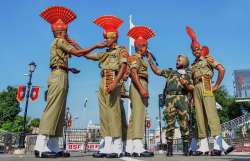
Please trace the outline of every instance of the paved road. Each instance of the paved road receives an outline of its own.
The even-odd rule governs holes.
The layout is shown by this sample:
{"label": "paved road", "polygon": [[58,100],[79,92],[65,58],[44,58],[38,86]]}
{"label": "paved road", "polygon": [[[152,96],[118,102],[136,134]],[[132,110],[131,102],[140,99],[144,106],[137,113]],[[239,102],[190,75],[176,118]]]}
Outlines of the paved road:
{"label": "paved road", "polygon": [[43,161],[47,160],[56,161],[112,161],[139,161],[250,161],[250,154],[246,155],[232,155],[228,156],[212,157],[208,156],[194,157],[185,157],[180,155],[176,155],[173,157],[166,157],[162,154],[158,155],[154,155],[156,156],[152,158],[131,158],[125,157],[118,159],[104,159],[106,158],[98,159],[92,158],[92,156],[87,155],[73,154],[72,157],[68,158],[45,159],[41,158],[36,158],[32,155],[8,155],[0,154],[0,161]]}

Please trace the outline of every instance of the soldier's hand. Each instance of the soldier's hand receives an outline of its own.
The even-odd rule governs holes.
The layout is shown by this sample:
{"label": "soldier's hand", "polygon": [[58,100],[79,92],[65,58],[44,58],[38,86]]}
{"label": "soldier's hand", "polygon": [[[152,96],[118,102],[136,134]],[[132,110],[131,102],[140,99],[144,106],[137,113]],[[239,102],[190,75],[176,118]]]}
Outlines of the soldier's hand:
{"label": "soldier's hand", "polygon": [[212,92],[216,92],[219,88],[219,86],[215,85],[212,87]]}
{"label": "soldier's hand", "polygon": [[188,81],[182,78],[180,78],[180,83],[184,86],[186,86],[188,83]]}
{"label": "soldier's hand", "polygon": [[110,93],[113,91],[114,91],[114,90],[117,86],[117,82],[115,81],[113,81],[109,86],[107,89],[107,92]]}
{"label": "soldier's hand", "polygon": [[143,98],[148,98],[149,96],[148,91],[144,89],[142,89],[141,88],[140,93]]}
{"label": "soldier's hand", "polygon": [[98,43],[94,46],[99,49],[107,47],[107,43],[105,42],[100,42],[102,43]]}
{"label": "soldier's hand", "polygon": [[80,70],[79,70],[75,68],[69,68],[68,70],[74,74],[76,74],[80,73]]}
{"label": "soldier's hand", "polygon": [[148,52],[147,54],[147,58],[149,63],[152,63],[153,59],[151,53]]}

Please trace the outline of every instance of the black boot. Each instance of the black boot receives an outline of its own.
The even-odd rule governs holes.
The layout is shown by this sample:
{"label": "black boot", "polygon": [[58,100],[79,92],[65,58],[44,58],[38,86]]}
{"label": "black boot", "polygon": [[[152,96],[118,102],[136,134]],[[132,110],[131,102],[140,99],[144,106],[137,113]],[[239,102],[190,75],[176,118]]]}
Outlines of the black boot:
{"label": "black boot", "polygon": [[211,156],[221,156],[222,151],[218,150],[215,150],[215,149],[211,151]]}
{"label": "black boot", "polygon": [[106,154],[106,158],[118,158],[122,157],[122,154],[114,153],[109,153],[111,154]]}
{"label": "black boot", "polygon": [[225,155],[229,154],[231,152],[235,149],[234,146],[232,146],[227,149],[226,150],[224,153],[225,153]]}
{"label": "black boot", "polygon": [[186,142],[184,142],[183,145],[183,155],[188,156],[189,156],[189,144]]}
{"label": "black boot", "polygon": [[59,151],[61,152],[57,152],[57,157],[66,157],[64,158],[69,157],[70,157],[70,153],[66,151]]}
{"label": "black boot", "polygon": [[57,156],[58,155],[54,152],[41,152],[36,150],[34,151],[35,157],[40,158],[56,158]]}
{"label": "black boot", "polygon": [[172,143],[168,143],[167,147],[167,151],[166,156],[172,156],[173,154],[173,144]]}
{"label": "black boot", "polygon": [[209,152],[207,151],[208,152],[195,151],[196,152],[192,152],[192,156],[204,156],[202,155],[208,156]]}
{"label": "black boot", "polygon": [[99,151],[95,153],[94,152],[92,156],[95,158],[102,158],[106,157],[107,154],[105,153],[100,153]]}

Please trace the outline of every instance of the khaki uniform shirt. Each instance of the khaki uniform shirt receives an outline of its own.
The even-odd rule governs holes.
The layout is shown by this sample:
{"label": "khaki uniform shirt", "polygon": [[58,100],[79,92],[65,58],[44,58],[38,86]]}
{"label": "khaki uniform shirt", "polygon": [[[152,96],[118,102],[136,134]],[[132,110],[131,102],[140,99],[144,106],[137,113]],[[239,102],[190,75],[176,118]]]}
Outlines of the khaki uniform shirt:
{"label": "khaki uniform shirt", "polygon": [[201,78],[202,76],[207,75],[211,77],[209,78],[212,78],[214,73],[214,67],[215,69],[218,64],[219,64],[214,58],[210,56],[205,56],[207,57],[201,57],[192,64],[192,75],[194,80],[197,79]]}
{"label": "khaki uniform shirt", "polygon": [[53,42],[52,41],[51,49],[50,54],[51,52],[50,59],[50,67],[57,66],[69,67],[68,66],[68,59],[70,56],[70,50],[74,48],[73,46],[69,44],[66,40],[59,38],[55,38]]}
{"label": "khaki uniform shirt", "polygon": [[135,53],[133,56],[130,56],[129,61],[129,67],[130,69],[135,68],[137,69],[137,72],[139,77],[148,78],[148,70],[147,72],[148,65],[144,59],[142,58],[140,54]]}
{"label": "khaki uniform shirt", "polygon": [[108,50],[108,49],[104,52],[99,53],[95,54],[91,54],[91,57],[95,58],[98,62],[99,60],[99,66],[101,69],[102,70],[110,70],[119,71],[120,68],[122,63],[127,63],[127,52],[126,48],[118,46],[117,45],[114,49]]}

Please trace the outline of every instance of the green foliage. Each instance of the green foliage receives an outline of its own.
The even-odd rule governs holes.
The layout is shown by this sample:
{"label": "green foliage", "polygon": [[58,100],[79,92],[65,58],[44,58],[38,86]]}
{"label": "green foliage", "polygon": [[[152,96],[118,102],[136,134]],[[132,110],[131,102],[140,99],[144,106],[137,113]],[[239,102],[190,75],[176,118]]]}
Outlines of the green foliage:
{"label": "green foliage", "polygon": [[4,91],[0,92],[0,125],[7,121],[11,121],[13,122],[15,118],[20,111],[20,108],[19,103],[16,99],[17,89],[13,87],[9,86],[7,87],[7,91]]}
{"label": "green foliage", "polygon": [[[2,124],[1,129],[2,130],[12,132],[21,132],[23,129],[24,118],[21,116],[18,115],[16,116],[14,121],[7,121]],[[31,126],[29,123],[26,127],[26,131],[29,132],[33,131],[32,130]],[[30,122],[31,118],[29,117],[28,116],[26,121],[29,122]]]}
{"label": "green foliage", "polygon": [[222,86],[215,94],[216,101],[222,106],[222,110],[220,111],[219,112],[219,116],[221,120],[222,124],[224,122],[226,122],[242,115],[241,110],[241,108],[243,108],[248,111],[250,111],[250,104],[248,103],[238,103],[236,102],[234,97],[230,95],[224,86]]}
{"label": "green foliage", "polygon": [[38,118],[36,118],[32,120],[30,124],[31,126],[32,127],[39,127],[40,121],[40,119]]}
{"label": "green foliage", "polygon": [[[18,115],[18,114],[21,110],[20,109],[19,102],[16,100],[17,90],[16,88],[9,86],[8,86],[6,92],[5,90],[1,92],[0,93],[0,130],[2,130],[12,132],[20,132],[23,130],[23,126],[24,120],[23,116]],[[26,131],[31,133],[32,129],[31,127],[38,127],[40,122],[40,119],[35,119],[31,121],[31,117],[27,117],[26,124]]]}

